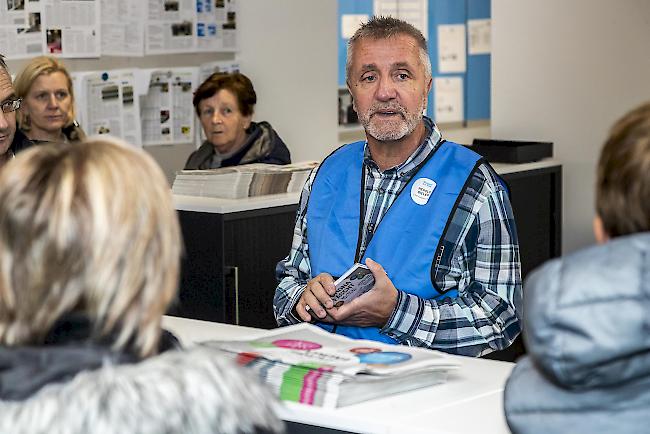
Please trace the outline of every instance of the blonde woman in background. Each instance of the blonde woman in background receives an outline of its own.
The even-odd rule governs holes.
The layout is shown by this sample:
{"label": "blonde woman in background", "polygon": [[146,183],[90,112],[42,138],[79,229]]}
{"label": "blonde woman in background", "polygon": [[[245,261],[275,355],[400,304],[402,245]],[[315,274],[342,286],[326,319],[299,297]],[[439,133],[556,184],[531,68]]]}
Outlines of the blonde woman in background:
{"label": "blonde woman in background", "polygon": [[212,349],[202,347],[188,351],[176,350],[172,335],[161,330],[161,318],[176,292],[181,246],[181,237],[171,195],[163,173],[147,153],[104,138],[85,142],[37,146],[20,153],[0,171],[0,432],[64,433],[215,433],[276,432],[283,428],[271,409],[274,401],[266,389]]}
{"label": "blonde woman in background", "polygon": [[85,135],[75,119],[74,95],[71,77],[63,64],[55,58],[46,56],[41,56],[32,59],[16,77],[14,81],[14,87],[17,97],[22,98],[22,103],[17,115],[18,126],[28,139],[36,144],[44,142],[62,142],[83,140]]}

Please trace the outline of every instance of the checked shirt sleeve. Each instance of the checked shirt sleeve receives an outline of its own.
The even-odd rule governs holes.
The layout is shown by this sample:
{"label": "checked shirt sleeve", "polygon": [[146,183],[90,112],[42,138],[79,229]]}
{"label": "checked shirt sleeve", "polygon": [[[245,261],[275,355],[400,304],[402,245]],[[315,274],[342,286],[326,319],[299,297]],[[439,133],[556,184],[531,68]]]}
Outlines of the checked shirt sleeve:
{"label": "checked shirt sleeve", "polygon": [[520,326],[515,313],[514,300],[521,296],[521,277],[518,240],[512,211],[508,196],[491,169],[483,164],[473,176],[454,214],[444,239],[445,253],[450,252],[435,271],[435,281],[442,290],[458,289],[458,296],[439,299],[423,299],[403,291],[399,291],[397,306],[382,332],[396,339],[403,344],[426,347],[463,355],[477,356],[508,347],[520,332]]}
{"label": "checked shirt sleeve", "polygon": [[311,268],[308,253],[306,215],[308,200],[317,170],[315,167],[311,173],[302,190],[299,208],[297,212],[291,248],[288,256],[279,262],[276,267],[276,278],[280,282],[275,292],[273,304],[274,312],[278,325],[283,326],[303,322],[292,310],[301,296],[311,275]]}

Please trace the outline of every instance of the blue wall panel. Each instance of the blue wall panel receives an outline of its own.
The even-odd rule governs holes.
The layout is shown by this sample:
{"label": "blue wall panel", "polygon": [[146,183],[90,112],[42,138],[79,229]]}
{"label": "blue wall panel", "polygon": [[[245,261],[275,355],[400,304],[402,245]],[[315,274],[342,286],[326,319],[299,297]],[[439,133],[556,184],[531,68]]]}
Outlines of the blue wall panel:
{"label": "blue wall panel", "polygon": [[[460,77],[463,79],[463,87],[465,87],[466,79],[466,73],[440,73],[438,63],[438,26],[442,24],[465,24],[467,15],[466,6],[465,1],[453,0],[429,0],[428,9],[429,7],[428,28],[429,35],[428,39],[429,53],[431,59],[433,76]],[[429,100],[427,112],[428,116],[434,118],[434,111],[435,91],[432,85],[432,91]],[[465,112],[464,117],[466,119],[467,102],[467,93],[464,88],[464,96],[465,100],[464,107]]]}
{"label": "blue wall panel", "polygon": [[[467,104],[466,115],[466,119],[470,120],[489,119],[491,103],[490,95],[491,83],[491,54],[479,54],[477,55],[468,55],[468,63],[466,91],[468,98],[466,98]],[[467,0],[467,5],[468,19],[483,19],[491,17],[491,4],[490,0]]]}
{"label": "blue wall panel", "polygon": [[337,36],[338,42],[338,78],[339,86],[345,86],[345,69],[347,50],[347,39],[342,38],[341,27],[341,16],[345,14],[365,14],[372,17],[373,11],[373,0],[338,0],[338,21],[337,28],[338,32]]}

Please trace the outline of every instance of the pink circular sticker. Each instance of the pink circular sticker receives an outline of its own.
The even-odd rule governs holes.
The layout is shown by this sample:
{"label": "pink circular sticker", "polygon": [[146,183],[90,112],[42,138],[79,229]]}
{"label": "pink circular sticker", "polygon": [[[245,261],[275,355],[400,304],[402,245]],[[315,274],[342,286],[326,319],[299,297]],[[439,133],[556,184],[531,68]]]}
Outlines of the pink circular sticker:
{"label": "pink circular sticker", "polygon": [[322,347],[320,344],[313,342],[301,340],[287,339],[282,339],[280,340],[276,340],[271,343],[278,347],[299,350],[313,350],[318,349]]}

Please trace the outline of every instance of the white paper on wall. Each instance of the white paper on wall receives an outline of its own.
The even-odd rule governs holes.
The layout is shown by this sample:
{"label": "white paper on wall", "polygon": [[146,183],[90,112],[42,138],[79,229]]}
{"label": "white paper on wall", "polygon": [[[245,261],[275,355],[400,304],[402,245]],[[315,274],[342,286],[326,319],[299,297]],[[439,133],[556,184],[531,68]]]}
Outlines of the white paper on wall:
{"label": "white paper on wall", "polygon": [[157,145],[193,143],[195,136],[195,116],[192,102],[193,91],[197,86],[198,68],[173,68],[164,70],[158,69],[152,71],[147,93],[141,98],[140,107],[142,126],[142,145]]}
{"label": "white paper on wall", "polygon": [[438,25],[438,73],[464,73],[466,70],[466,36],[464,24],[456,24],[452,25]]}
{"label": "white paper on wall", "polygon": [[434,77],[434,93],[435,97],[434,108],[435,123],[456,122],[460,122],[464,120],[463,97],[463,81],[462,77]]}
{"label": "white paper on wall", "polygon": [[0,1],[0,52],[9,59],[31,58],[40,55],[44,53],[42,26],[41,24],[42,16],[42,11],[40,2],[27,2],[15,0],[8,0],[4,1]]}
{"label": "white paper on wall", "polygon": [[146,17],[146,9],[147,3],[140,0],[101,0],[101,18],[102,40],[101,50],[103,55],[122,56],[144,56],[144,24]]}
{"label": "white paper on wall", "polygon": [[196,51],[235,51],[238,45],[236,27],[237,29],[237,22],[238,12],[236,0],[196,0]]}
{"label": "white paper on wall", "polygon": [[373,9],[374,15],[391,16],[401,19],[411,24],[422,32],[422,33],[428,40],[428,0],[374,0],[373,5]]}
{"label": "white paper on wall", "polygon": [[101,42],[100,5],[99,0],[40,0],[42,7],[43,45],[45,54],[63,57],[72,57],[79,58],[100,56]]}
{"label": "white paper on wall", "polygon": [[468,20],[468,55],[489,54],[491,51],[491,19],[476,19],[474,20]]}
{"label": "white paper on wall", "polygon": [[98,71],[86,72],[79,76],[81,95],[85,103],[83,109],[83,127],[88,135],[106,134],[117,137],[135,146],[141,147],[142,141],[139,100],[135,90],[136,73],[132,68],[122,70]]}
{"label": "white paper on wall", "polygon": [[195,6],[195,0],[148,0],[145,45],[145,53],[150,54],[160,54],[190,52],[194,51],[196,45],[195,40],[196,17]]}
{"label": "white paper on wall", "polygon": [[369,17],[367,14],[343,14],[341,17],[341,37],[344,39],[350,39],[362,24],[368,21]]}

